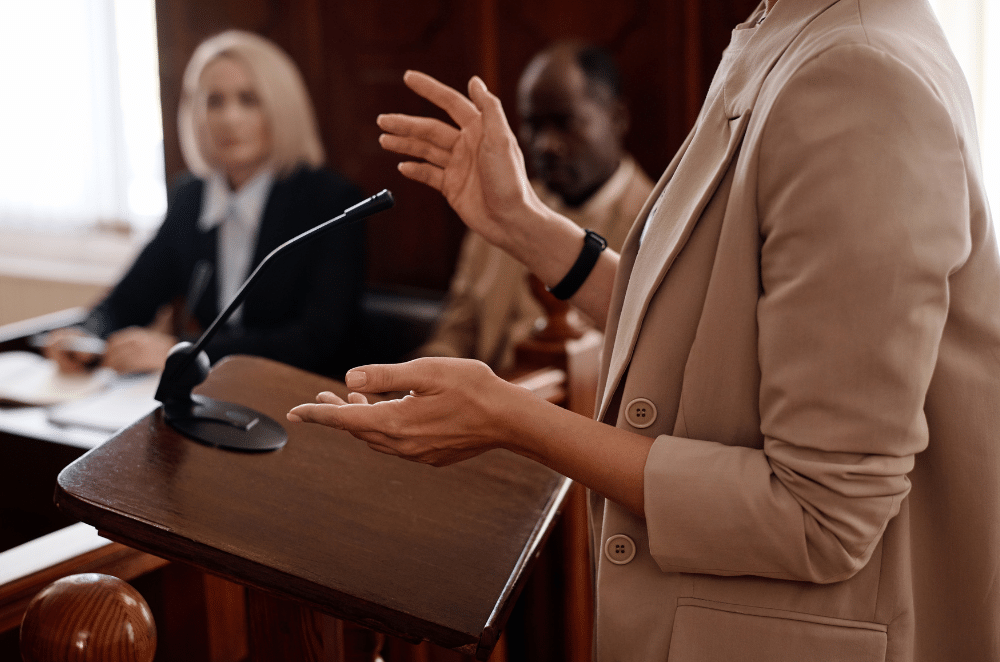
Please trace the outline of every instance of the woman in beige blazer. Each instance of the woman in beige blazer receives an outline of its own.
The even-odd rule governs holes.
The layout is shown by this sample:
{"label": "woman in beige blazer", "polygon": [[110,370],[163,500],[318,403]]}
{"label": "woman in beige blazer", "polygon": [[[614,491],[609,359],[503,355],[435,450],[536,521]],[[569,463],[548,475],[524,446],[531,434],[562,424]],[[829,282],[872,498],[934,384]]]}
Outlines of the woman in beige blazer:
{"label": "woman in beige blazer", "polygon": [[[596,659],[718,662],[722,660],[997,660],[1000,654],[1000,259],[984,193],[969,91],[925,0],[782,0],[763,5],[734,32],[695,127],[654,190],[619,256],[606,250],[571,301],[605,326],[606,340],[597,423],[558,409],[503,381],[472,360],[427,359],[396,366],[366,366],[347,374],[351,405],[326,393],[289,417],[348,429],[379,451],[441,465],[500,447],[531,457],[589,486],[597,572]],[[457,125],[398,115],[380,117],[383,147],[424,160],[400,164],[401,173],[439,189],[471,228],[520,259],[551,287],[565,276],[581,251],[583,230],[541,207],[527,183],[520,153],[497,101],[477,78],[469,84],[469,98],[413,71],[405,83],[446,110]],[[412,397],[368,406],[363,393],[411,389]]]}

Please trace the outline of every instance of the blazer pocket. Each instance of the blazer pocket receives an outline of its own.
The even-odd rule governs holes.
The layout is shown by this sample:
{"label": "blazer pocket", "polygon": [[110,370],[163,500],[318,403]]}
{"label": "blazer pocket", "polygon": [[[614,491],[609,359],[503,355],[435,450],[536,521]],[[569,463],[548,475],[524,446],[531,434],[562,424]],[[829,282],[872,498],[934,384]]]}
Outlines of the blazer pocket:
{"label": "blazer pocket", "polygon": [[668,658],[669,662],[766,662],[818,660],[850,660],[858,662],[884,662],[887,643],[886,625],[817,616],[788,611],[728,604],[693,598],[680,598],[675,616]]}

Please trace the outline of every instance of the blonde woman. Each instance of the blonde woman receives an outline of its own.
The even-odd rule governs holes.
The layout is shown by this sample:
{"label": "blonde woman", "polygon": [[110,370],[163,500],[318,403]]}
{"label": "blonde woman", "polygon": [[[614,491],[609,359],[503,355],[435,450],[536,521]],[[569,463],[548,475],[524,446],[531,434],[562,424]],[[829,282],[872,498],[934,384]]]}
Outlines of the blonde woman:
{"label": "blonde woman", "polygon": [[[119,283],[78,328],[57,332],[46,351],[66,371],[80,370],[96,357],[69,350],[68,336],[87,333],[108,339],[101,364],[122,372],[159,371],[177,337],[148,328],[161,305],[192,297],[191,317],[204,329],[232,298],[254,267],[274,248],[294,236],[334,216],[363,198],[362,192],[345,178],[322,167],[324,155],[312,106],[300,74],[291,58],[273,43],[254,34],[232,30],[210,38],[197,48],[185,71],[178,121],[182,153],[190,172],[172,190],[164,223]],[[269,272],[206,349],[212,361],[232,353],[260,355],[325,374],[342,373],[348,359],[340,355],[359,314],[358,304],[363,283],[364,234],[360,226],[336,231],[301,248]]]}

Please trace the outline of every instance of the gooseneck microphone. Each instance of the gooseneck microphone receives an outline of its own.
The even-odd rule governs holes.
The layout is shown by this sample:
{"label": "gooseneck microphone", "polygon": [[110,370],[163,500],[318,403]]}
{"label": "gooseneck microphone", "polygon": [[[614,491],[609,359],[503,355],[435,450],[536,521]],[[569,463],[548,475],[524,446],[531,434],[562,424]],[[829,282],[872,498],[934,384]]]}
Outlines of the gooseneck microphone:
{"label": "gooseneck microphone", "polygon": [[335,228],[353,223],[394,206],[393,196],[387,189],[347,209],[342,214],[287,241],[273,250],[260,262],[229,303],[195,343],[179,342],[170,350],[154,397],[163,404],[164,419],[172,427],[192,439],[211,446],[246,452],[274,451],[287,443],[287,433],[277,421],[248,407],[193,394],[193,388],[204,381],[210,371],[210,362],[203,349],[238,306],[244,301],[248,292],[274,259],[295,247]]}

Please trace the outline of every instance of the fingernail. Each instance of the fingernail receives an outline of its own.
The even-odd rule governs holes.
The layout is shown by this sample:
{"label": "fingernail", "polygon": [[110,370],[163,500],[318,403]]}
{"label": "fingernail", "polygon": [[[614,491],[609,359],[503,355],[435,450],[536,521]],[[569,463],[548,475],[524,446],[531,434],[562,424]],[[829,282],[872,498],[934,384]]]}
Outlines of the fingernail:
{"label": "fingernail", "polygon": [[366,374],[362,371],[349,371],[345,376],[345,383],[348,388],[357,388],[362,387],[366,384],[367,380]]}
{"label": "fingernail", "polygon": [[286,414],[286,417],[289,421],[294,422],[302,422],[302,418],[297,415],[290,412]]}

